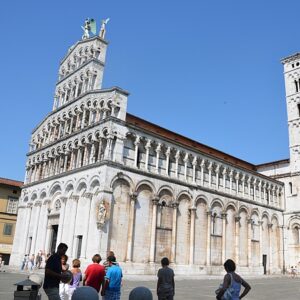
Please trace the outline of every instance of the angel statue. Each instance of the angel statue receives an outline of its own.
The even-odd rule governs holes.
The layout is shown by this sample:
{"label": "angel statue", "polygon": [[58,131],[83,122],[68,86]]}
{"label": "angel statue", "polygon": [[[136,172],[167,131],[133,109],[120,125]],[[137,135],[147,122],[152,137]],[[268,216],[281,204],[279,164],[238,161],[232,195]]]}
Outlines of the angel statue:
{"label": "angel statue", "polygon": [[106,28],[106,24],[109,22],[110,18],[108,18],[101,21],[102,22],[99,35],[103,40],[105,38]]}
{"label": "angel statue", "polygon": [[88,17],[85,21],[85,22],[84,26],[81,26],[82,30],[83,28],[84,33],[82,37],[82,39],[88,39],[89,37],[90,25],[90,21]]}

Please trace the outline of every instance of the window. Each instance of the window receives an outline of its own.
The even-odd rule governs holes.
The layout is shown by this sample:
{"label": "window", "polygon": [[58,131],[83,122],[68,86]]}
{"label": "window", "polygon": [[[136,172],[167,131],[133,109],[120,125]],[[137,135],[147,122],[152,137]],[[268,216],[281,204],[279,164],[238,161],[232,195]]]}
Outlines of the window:
{"label": "window", "polygon": [[298,81],[295,80],[294,82],[295,84],[296,93],[298,93],[299,92]]}
{"label": "window", "polygon": [[16,214],[17,214],[18,198],[8,197],[7,212],[7,213]]}
{"label": "window", "polygon": [[289,189],[291,196],[293,192],[293,190],[292,184],[290,181],[289,184]]}
{"label": "window", "polygon": [[8,235],[8,236],[12,235],[13,225],[14,224],[8,224],[6,223],[4,224],[3,235]]}
{"label": "window", "polygon": [[297,104],[298,111],[298,115],[300,118],[300,104]]}
{"label": "window", "polygon": [[82,241],[83,237],[84,236],[80,235],[78,236],[77,237],[77,245],[76,253],[77,255],[75,256],[79,258],[81,255],[82,245]]}

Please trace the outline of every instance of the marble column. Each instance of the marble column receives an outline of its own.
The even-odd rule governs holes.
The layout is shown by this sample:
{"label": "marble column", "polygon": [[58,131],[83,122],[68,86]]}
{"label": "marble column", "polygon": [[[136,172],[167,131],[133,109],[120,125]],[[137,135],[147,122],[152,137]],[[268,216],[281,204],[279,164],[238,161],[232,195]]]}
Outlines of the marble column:
{"label": "marble column", "polygon": [[190,223],[190,243],[189,260],[189,264],[192,265],[194,264],[194,260],[195,238],[195,216],[196,208],[194,207],[192,208],[190,208],[190,218],[191,216]]}
{"label": "marble column", "polygon": [[127,247],[127,251],[126,260],[127,262],[131,262],[132,260],[133,240],[134,229],[135,213],[135,205],[137,197],[137,193],[132,193],[130,196],[130,204],[129,221],[128,228]]}
{"label": "marble column", "polygon": [[207,211],[207,232],[206,241],[207,239],[206,246],[207,246],[206,253],[206,265],[209,266],[211,265],[211,217],[212,213],[211,211]]}
{"label": "marble column", "polygon": [[222,262],[224,262],[226,257],[226,229],[227,217],[227,213],[222,213]]}
{"label": "marble column", "polygon": [[186,153],[184,159],[183,158],[184,164],[184,178],[186,182],[187,180],[187,169],[188,165],[187,167],[188,161],[188,155],[189,157],[188,153]]}
{"label": "marble column", "polygon": [[152,200],[153,205],[152,208],[152,218],[151,229],[150,248],[150,254],[149,259],[150,263],[154,263],[155,261],[155,251],[156,237],[156,233],[157,215],[157,206],[160,198],[156,197],[153,199]]}
{"label": "marble column", "polygon": [[219,179],[220,165],[217,165],[215,170],[216,176],[216,188],[218,191],[219,187]]}
{"label": "marble column", "polygon": [[209,178],[209,186],[211,189],[212,183],[212,169],[213,165],[211,161],[208,166]]}
{"label": "marble column", "polygon": [[56,246],[63,241],[62,240],[62,234],[64,226],[65,210],[67,198],[65,197],[60,197],[61,206],[60,211],[59,224],[58,231],[57,242]]}
{"label": "marble column", "polygon": [[240,238],[240,221],[241,217],[237,216],[235,218],[235,262],[237,266],[239,264],[240,250],[240,242],[239,244]]}
{"label": "marble column", "polygon": [[193,170],[193,180],[192,178],[194,185],[196,182],[196,171],[197,161],[197,157],[194,157],[193,162],[192,160]]}
{"label": "marble column", "polygon": [[269,243],[269,258],[270,256],[269,263],[269,271],[271,274],[273,267],[273,253],[272,236],[272,230],[273,224],[271,223],[269,223],[268,226]]}
{"label": "marble column", "polygon": [[203,159],[200,165],[201,169],[201,186],[205,185],[204,184],[204,173],[205,163],[204,159]]}
{"label": "marble column", "polygon": [[72,256],[74,259],[76,256],[76,249],[74,245],[75,245],[76,239],[75,233],[76,225],[76,220],[78,212],[78,206],[79,196],[77,195],[72,195],[70,199],[71,200],[73,200],[74,208],[72,211],[73,212],[71,216],[70,224],[70,228],[72,228],[72,233],[70,241],[71,241],[69,247],[69,252]]}
{"label": "marble column", "polygon": [[32,203],[28,203],[27,205],[26,212],[26,221],[25,226],[24,241],[23,243],[24,247],[22,252],[25,254],[29,254],[29,252],[27,251],[31,250],[27,248],[29,248],[28,241],[29,226],[30,226],[32,211]]}
{"label": "marble column", "polygon": [[171,149],[172,148],[168,147],[165,154],[166,156],[166,164],[165,175],[167,176],[171,175],[169,173],[169,169],[170,157]]}
{"label": "marble column", "polygon": [[229,193],[232,194],[232,186],[233,174],[233,170],[230,170],[229,175],[230,184],[230,188]]}
{"label": "marble column", "polygon": [[47,233],[48,217],[48,210],[50,202],[50,199],[45,199],[43,202],[41,210],[41,222],[40,226],[38,230],[38,239],[40,239],[39,246],[40,244],[40,249],[37,250],[45,250],[45,245]]}
{"label": "marble column", "polygon": [[36,201],[34,204],[35,208],[36,206],[35,220],[33,227],[34,229],[32,237],[32,242],[31,246],[30,253],[34,253],[34,255],[37,251],[36,250],[36,245],[37,233],[40,223],[40,214],[42,202],[40,201]]}
{"label": "marble column", "polygon": [[158,173],[159,173],[159,159],[161,150],[161,146],[160,142],[157,146],[156,151],[156,165],[155,172]]}
{"label": "marble column", "polygon": [[93,194],[91,193],[85,193],[84,197],[87,199],[89,208],[88,213],[87,219],[88,221],[85,227],[82,243],[82,247],[83,251],[81,253],[81,258],[86,258],[87,256],[87,244],[89,231],[90,217],[91,212],[92,208],[92,200]]}
{"label": "marble column", "polygon": [[227,170],[225,167],[222,172],[223,180],[223,189],[225,193],[226,191],[226,180]]}
{"label": "marble column", "polygon": [[146,152],[145,165],[145,170],[148,171],[149,159],[149,151],[151,147],[151,142],[152,141],[148,140],[145,147],[146,148]]}
{"label": "marble column", "polygon": [[170,260],[171,262],[175,262],[176,260],[176,242],[177,224],[177,217],[178,205],[180,205],[176,202],[175,201],[172,205],[173,211],[172,224],[172,228],[171,245],[171,255]]}
{"label": "marble column", "polygon": [[175,176],[177,179],[179,175],[178,170],[179,172],[178,167],[180,155],[180,151],[178,150],[177,150],[175,156]]}
{"label": "marble column", "polygon": [[262,246],[262,229],[263,223],[262,221],[258,221],[259,229],[259,266],[262,266],[262,257],[263,253]]}
{"label": "marble column", "polygon": [[248,251],[247,249],[248,255],[248,267],[251,267],[252,265],[252,250],[251,252],[252,248],[252,220],[250,217],[248,220],[247,241],[248,249]]}

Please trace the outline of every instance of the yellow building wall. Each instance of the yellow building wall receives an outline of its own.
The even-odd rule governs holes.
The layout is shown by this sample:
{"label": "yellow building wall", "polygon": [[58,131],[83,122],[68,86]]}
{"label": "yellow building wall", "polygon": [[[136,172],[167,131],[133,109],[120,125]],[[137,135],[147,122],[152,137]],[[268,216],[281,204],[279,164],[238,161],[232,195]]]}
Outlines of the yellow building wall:
{"label": "yellow building wall", "polygon": [[[9,197],[16,198],[18,199],[20,196],[21,190],[19,187],[15,187],[1,184],[0,187],[0,253],[3,257],[7,264],[7,259],[9,254],[11,253],[14,235],[16,223],[17,215],[13,214],[7,212],[8,202]],[[5,224],[13,224],[11,235],[4,235],[4,230]]]}

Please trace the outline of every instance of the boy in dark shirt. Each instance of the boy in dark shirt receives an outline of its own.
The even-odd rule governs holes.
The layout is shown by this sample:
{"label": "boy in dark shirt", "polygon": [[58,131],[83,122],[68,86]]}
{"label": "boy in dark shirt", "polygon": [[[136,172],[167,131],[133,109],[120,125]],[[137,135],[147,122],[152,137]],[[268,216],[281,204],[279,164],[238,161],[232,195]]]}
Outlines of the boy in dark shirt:
{"label": "boy in dark shirt", "polygon": [[47,295],[49,300],[60,300],[59,291],[59,284],[61,280],[64,280],[64,275],[62,272],[61,258],[66,252],[68,248],[68,247],[65,243],[60,243],[57,248],[57,252],[55,254],[51,255],[47,261],[45,268],[45,275],[43,287]]}
{"label": "boy in dark shirt", "polygon": [[168,267],[169,265],[169,260],[167,257],[163,257],[161,261],[162,268],[158,270],[158,274],[157,275],[158,279],[157,284],[157,291],[158,299],[161,300],[173,300],[173,298],[175,294],[175,290],[174,273],[172,269]]}

